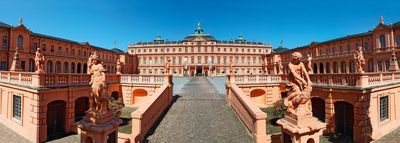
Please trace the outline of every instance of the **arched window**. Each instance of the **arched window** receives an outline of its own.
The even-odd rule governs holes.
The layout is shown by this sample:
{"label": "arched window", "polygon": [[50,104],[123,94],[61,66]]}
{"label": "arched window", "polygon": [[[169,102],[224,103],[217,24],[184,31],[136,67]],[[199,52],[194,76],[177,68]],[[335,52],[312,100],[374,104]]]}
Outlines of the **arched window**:
{"label": "arched window", "polygon": [[59,61],[57,61],[55,67],[56,65],[56,73],[61,73],[61,62]]}
{"label": "arched window", "polygon": [[330,63],[328,61],[326,64],[326,73],[330,73],[331,72],[330,69]]}
{"label": "arched window", "polygon": [[335,61],[333,64],[333,71],[334,73],[338,73],[338,63]]}
{"label": "arched window", "polygon": [[386,48],[386,39],[384,34],[380,35],[380,48]]}
{"label": "arched window", "polygon": [[318,73],[318,70],[317,63],[314,63],[313,66],[313,73]]}
{"label": "arched window", "polygon": [[47,73],[53,73],[53,63],[50,59],[47,63]]}
{"label": "arched window", "polygon": [[350,65],[350,73],[354,73],[355,71],[355,65],[354,60],[351,60],[350,63],[349,67]]}
{"label": "arched window", "polygon": [[78,63],[77,66],[77,73],[81,73],[81,63]]}
{"label": "arched window", "polygon": [[33,59],[29,59],[28,71],[30,72],[34,72],[35,70],[35,64]]}
{"label": "arched window", "polygon": [[17,47],[19,48],[23,48],[23,36],[21,35],[18,36]]}
{"label": "arched window", "polygon": [[320,63],[320,67],[319,68],[320,72],[318,73],[324,73],[324,68],[323,63]]}
{"label": "arched window", "polygon": [[68,64],[69,66],[68,62],[64,62],[64,73],[68,73],[68,69],[69,71],[68,67],[69,67]]}
{"label": "arched window", "polygon": [[75,63],[73,61],[71,64],[71,68],[70,73],[75,73]]}
{"label": "arched window", "polygon": [[347,73],[346,64],[345,60],[344,62],[343,60],[341,63],[341,73]]}

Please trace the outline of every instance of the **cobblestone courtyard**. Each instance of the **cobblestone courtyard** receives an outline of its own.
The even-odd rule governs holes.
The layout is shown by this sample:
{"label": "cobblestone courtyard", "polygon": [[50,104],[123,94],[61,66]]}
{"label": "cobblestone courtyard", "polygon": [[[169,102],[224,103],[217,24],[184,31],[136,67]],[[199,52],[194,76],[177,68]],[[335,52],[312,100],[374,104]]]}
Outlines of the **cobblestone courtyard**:
{"label": "cobblestone courtyard", "polygon": [[155,132],[149,135],[146,140],[150,142],[181,143],[192,142],[203,143],[201,142],[214,143],[228,142],[231,143],[246,143],[253,142],[247,131],[233,112],[226,104],[225,95],[218,92],[216,88],[205,78],[192,78],[189,82],[184,85],[180,92],[175,93],[176,102],[171,107],[154,131]]}

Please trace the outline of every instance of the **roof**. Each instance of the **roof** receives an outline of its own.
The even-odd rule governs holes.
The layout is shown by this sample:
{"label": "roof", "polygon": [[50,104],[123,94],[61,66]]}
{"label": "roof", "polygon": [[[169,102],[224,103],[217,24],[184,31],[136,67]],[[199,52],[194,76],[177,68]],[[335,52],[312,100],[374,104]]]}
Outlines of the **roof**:
{"label": "roof", "polygon": [[216,40],[213,36],[206,34],[200,34],[198,35],[190,35],[185,37],[184,40],[185,41],[190,41],[194,40],[198,38],[200,38],[204,39],[208,41],[216,41]]}
{"label": "roof", "polygon": [[349,35],[342,37],[330,40],[324,41],[317,44],[320,44],[328,43],[330,42],[342,40],[351,38],[355,38],[369,35],[372,35],[373,33],[372,31],[368,31],[368,32],[361,33],[350,35]]}
{"label": "roof", "polygon": [[[55,40],[66,42],[68,43],[81,45],[88,44],[88,42],[82,42],[82,43],[75,41],[61,38],[47,35],[33,32],[31,30],[30,34],[33,36],[41,37]],[[109,49],[104,48],[92,45],[90,46],[93,47],[93,48],[107,51],[119,54],[123,53],[123,51],[118,49],[115,49],[115,48],[111,50]],[[1,22],[0,23],[0,27],[2,27],[11,28],[12,26],[8,24]]]}
{"label": "roof", "polygon": [[4,27],[8,28],[12,27],[12,26],[2,22],[0,22],[0,27]]}

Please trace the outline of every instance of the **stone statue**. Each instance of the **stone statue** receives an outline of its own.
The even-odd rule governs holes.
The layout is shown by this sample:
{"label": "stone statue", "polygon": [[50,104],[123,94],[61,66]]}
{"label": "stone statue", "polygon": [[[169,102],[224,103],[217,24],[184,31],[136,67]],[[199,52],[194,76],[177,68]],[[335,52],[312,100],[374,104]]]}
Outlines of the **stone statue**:
{"label": "stone statue", "polygon": [[278,74],[283,74],[283,66],[281,60],[279,60],[278,65],[278,70],[279,70]]}
{"label": "stone statue", "polygon": [[230,61],[230,66],[229,64],[230,69],[230,73],[232,76],[235,72],[235,68],[233,67],[234,65],[234,63],[232,59]]}
{"label": "stone statue", "polygon": [[44,64],[45,60],[43,54],[41,53],[41,49],[39,48],[38,47],[35,55],[35,65],[37,69],[35,72],[38,73],[45,73],[44,68]]}
{"label": "stone statue", "polygon": [[308,74],[313,74],[312,65],[312,58],[311,54],[307,54],[307,66]]}
{"label": "stone statue", "polygon": [[90,108],[88,112],[103,113],[107,113],[108,111],[108,106],[109,98],[108,89],[106,84],[106,80],[105,73],[107,71],[103,66],[96,53],[95,51],[94,54],[90,56],[89,73],[91,75],[91,79],[89,84],[91,85],[91,90],[89,93],[89,100]]}
{"label": "stone statue", "polygon": [[11,64],[10,71],[22,71],[21,64],[19,58],[19,56],[18,47],[16,47],[12,63]]}
{"label": "stone statue", "polygon": [[122,74],[122,67],[120,66],[122,66],[120,61],[118,58],[116,68],[116,74]]}
{"label": "stone statue", "polygon": [[170,72],[170,63],[171,59],[168,58],[166,63],[165,64],[165,74],[167,74],[167,76]]}
{"label": "stone statue", "polygon": [[[304,65],[303,64],[300,60],[302,57],[301,53],[297,52],[293,52],[291,56],[292,56],[291,62],[288,64],[289,74],[287,88],[288,95],[284,100],[284,105],[288,107],[288,111],[293,113],[298,112],[297,107],[302,104],[304,105],[305,104],[309,101],[312,89],[312,82],[311,82],[307,71]],[[307,111],[305,112],[309,112],[309,108],[301,108]]]}
{"label": "stone statue", "polygon": [[365,60],[363,54],[362,47],[360,46],[361,47],[357,47],[357,49],[356,49],[354,54],[354,58],[356,62],[356,69],[357,73],[364,73],[363,67],[365,64]]}

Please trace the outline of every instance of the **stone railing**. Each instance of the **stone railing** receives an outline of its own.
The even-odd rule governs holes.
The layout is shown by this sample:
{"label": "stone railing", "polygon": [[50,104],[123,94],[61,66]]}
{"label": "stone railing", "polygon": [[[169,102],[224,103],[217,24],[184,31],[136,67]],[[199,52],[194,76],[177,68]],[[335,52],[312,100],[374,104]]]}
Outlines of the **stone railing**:
{"label": "stone railing", "polygon": [[232,83],[239,84],[251,84],[274,83],[278,83],[282,82],[282,78],[281,75],[271,75],[261,74],[259,75],[229,75]]}
{"label": "stone railing", "polygon": [[[400,72],[382,72],[380,73],[364,73],[360,74],[354,73],[343,73],[321,74],[311,74],[310,77],[311,82],[312,80],[313,85],[322,86],[352,87],[365,88],[377,86],[381,86],[394,83],[400,82]],[[280,75],[282,80],[282,82],[287,82],[288,75]]]}
{"label": "stone railing", "polygon": [[0,82],[12,84],[24,85],[28,86],[33,84],[34,82],[38,80],[38,78],[37,74],[28,72],[17,72],[1,71],[0,74]]}
{"label": "stone railing", "polygon": [[172,76],[170,75],[168,76],[164,76],[164,80],[169,82],[165,82],[159,89],[158,88],[154,95],[149,97],[148,101],[147,101],[143,104],[135,111],[131,113],[132,119],[132,127],[131,142],[143,142],[144,138],[151,128],[157,121],[158,119],[163,113],[172,103],[173,85],[172,80]]}
{"label": "stone railing", "polygon": [[262,111],[251,101],[250,97],[245,94],[236,84],[232,82],[233,77],[230,77],[230,75],[228,75],[227,84],[226,83],[227,93],[227,100],[228,104],[235,112],[241,121],[246,127],[252,135],[252,136],[256,143],[261,143],[270,142],[270,136],[267,136],[266,131],[266,114]]}
{"label": "stone railing", "polygon": [[121,75],[121,83],[124,84],[134,84],[138,83],[143,84],[163,84],[164,82],[165,76],[163,75],[138,75],[125,74]]}
{"label": "stone railing", "polygon": [[[90,80],[90,75],[86,74],[70,73],[53,73],[39,74],[31,72],[20,72],[0,71],[0,82],[9,84],[13,84],[17,85],[37,88],[44,87],[55,87],[76,86],[80,86],[89,85]],[[134,84],[158,84],[162,85],[165,80],[165,75],[141,75],[125,74],[121,75],[113,74],[106,74],[106,82],[109,84],[117,83]]]}

